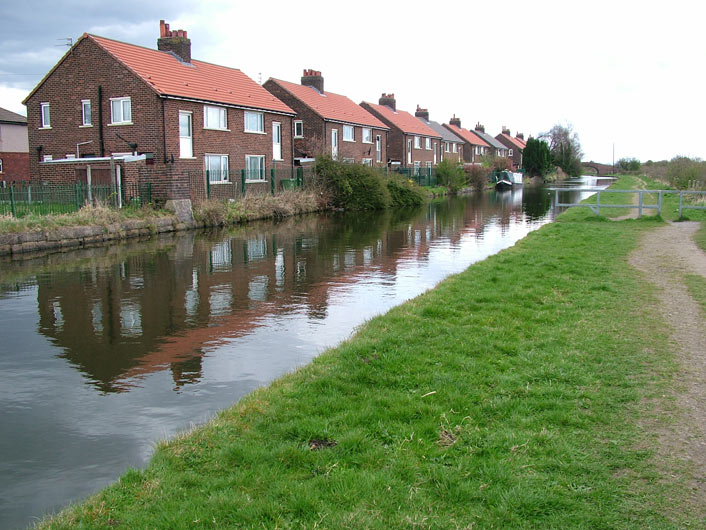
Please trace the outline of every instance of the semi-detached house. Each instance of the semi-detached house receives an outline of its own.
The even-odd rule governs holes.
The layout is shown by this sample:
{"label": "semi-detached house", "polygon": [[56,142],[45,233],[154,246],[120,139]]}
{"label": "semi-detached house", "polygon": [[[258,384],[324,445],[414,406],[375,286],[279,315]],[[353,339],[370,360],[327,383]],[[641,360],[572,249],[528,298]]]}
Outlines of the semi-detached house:
{"label": "semi-detached house", "polygon": [[480,163],[480,158],[489,153],[490,146],[477,135],[470,131],[461,127],[461,120],[454,115],[449,121],[449,123],[444,125],[447,129],[466,142],[467,146],[463,153],[463,159],[465,163],[476,164]]}
{"label": "semi-detached house", "polygon": [[387,135],[390,128],[362,107],[345,96],[324,90],[324,79],[320,71],[305,69],[300,84],[271,78],[262,86],[297,112],[293,122],[293,141],[295,162],[310,160],[317,155],[326,154],[337,160],[368,165],[385,165],[387,161]]}
{"label": "semi-detached house", "polygon": [[111,165],[139,159],[164,178],[183,171],[208,172],[211,183],[229,182],[235,171],[246,170],[247,179],[254,183],[264,183],[268,178],[268,169],[274,166],[291,166],[293,161],[291,137],[293,110],[239,70],[191,59],[191,43],[185,31],[171,29],[161,20],[157,51],[85,33],[30,94],[24,102],[27,106],[32,179],[42,181],[71,182],[84,174],[87,163],[107,165],[106,159],[112,157]]}
{"label": "semi-detached house", "polygon": [[[429,113],[428,109],[422,108],[418,105],[414,115],[427,126],[437,132],[441,137],[441,143],[438,147],[439,153],[439,161],[447,160],[458,163],[463,162],[464,142],[459,137],[452,133],[441,124],[429,119]],[[437,151],[437,142],[433,140],[433,150]]]}
{"label": "semi-detached house", "polygon": [[362,102],[361,106],[370,112],[390,127],[387,150],[390,164],[408,168],[414,168],[417,172],[421,167],[430,168],[438,164],[438,152],[434,151],[433,146],[434,142],[438,142],[442,139],[435,131],[407,112],[401,110],[397,110],[395,97],[393,93],[387,94],[383,93],[378,104]]}
{"label": "semi-detached house", "polygon": [[521,168],[523,164],[523,151],[526,144],[523,139],[524,137],[522,133],[517,133],[517,137],[512,137],[510,130],[503,126],[502,132],[495,137],[496,140],[507,147],[508,155],[507,155],[512,161],[513,165],[513,169]]}

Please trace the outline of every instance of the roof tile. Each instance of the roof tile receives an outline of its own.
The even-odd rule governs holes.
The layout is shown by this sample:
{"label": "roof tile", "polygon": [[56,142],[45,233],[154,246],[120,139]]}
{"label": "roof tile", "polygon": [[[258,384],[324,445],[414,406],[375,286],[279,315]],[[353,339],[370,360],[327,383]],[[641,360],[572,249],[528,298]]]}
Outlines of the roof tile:
{"label": "roof tile", "polygon": [[375,110],[388,121],[394,125],[405,133],[440,138],[438,133],[407,112],[401,110],[393,111],[389,106],[370,103],[365,103]]}
{"label": "roof tile", "polygon": [[451,130],[470,144],[489,148],[490,146],[483,140],[473,132],[454,125],[447,125]]}

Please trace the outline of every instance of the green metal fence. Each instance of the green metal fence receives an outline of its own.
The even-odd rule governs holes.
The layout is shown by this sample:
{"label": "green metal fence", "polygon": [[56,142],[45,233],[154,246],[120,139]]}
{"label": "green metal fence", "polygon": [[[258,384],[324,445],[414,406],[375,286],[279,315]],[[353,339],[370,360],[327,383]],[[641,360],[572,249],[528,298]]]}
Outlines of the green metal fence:
{"label": "green metal fence", "polygon": [[275,195],[287,191],[298,189],[310,189],[315,185],[317,178],[312,168],[296,167],[288,167],[284,168],[273,168],[259,172],[252,172],[244,169],[221,172],[214,174],[210,170],[190,172],[191,191],[193,199],[236,199],[248,194],[268,194]]}
{"label": "green metal fence", "polygon": [[437,185],[436,168],[429,167],[407,168],[401,168],[396,169],[395,171],[415,182],[420,186],[424,186],[433,187]]}
{"label": "green metal fence", "polygon": [[116,186],[106,185],[88,185],[82,182],[76,182],[72,184],[47,184],[43,185],[26,183],[12,184],[0,188],[0,215],[10,215],[14,217],[23,217],[31,214],[40,215],[59,214],[75,212],[87,204],[102,204],[114,206],[142,205],[151,202],[151,183],[125,185],[121,187],[121,201],[118,201],[118,192]]}

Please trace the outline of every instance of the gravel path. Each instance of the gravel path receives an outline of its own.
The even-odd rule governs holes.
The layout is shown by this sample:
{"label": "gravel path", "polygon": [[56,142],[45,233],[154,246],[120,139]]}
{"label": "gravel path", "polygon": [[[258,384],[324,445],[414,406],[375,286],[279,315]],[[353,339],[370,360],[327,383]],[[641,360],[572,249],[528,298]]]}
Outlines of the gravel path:
{"label": "gravel path", "polygon": [[695,243],[693,237],[700,225],[694,222],[669,223],[645,235],[640,247],[630,255],[630,264],[644,273],[645,279],[658,287],[659,309],[669,326],[677,358],[679,362],[678,385],[674,395],[680,412],[668,428],[660,432],[660,454],[668,458],[675,457],[686,462],[691,479],[690,483],[693,505],[701,515],[706,515],[706,318],[700,306],[690,295],[684,281],[684,274],[698,274],[706,278],[706,255]]}

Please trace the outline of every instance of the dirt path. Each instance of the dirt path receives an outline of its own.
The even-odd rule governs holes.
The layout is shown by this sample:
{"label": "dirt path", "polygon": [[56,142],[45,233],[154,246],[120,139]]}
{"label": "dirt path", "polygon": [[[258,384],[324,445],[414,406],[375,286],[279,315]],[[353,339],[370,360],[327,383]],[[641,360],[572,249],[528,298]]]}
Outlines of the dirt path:
{"label": "dirt path", "polygon": [[675,457],[684,461],[691,480],[690,485],[693,504],[699,516],[706,516],[706,316],[699,305],[691,296],[684,282],[684,274],[698,274],[706,278],[706,253],[696,246],[693,237],[700,225],[694,222],[669,223],[645,235],[640,247],[630,257],[630,264],[645,274],[645,279],[658,287],[659,309],[669,326],[679,367],[674,394],[679,411],[670,427],[659,433],[660,443],[660,454],[668,459]]}

